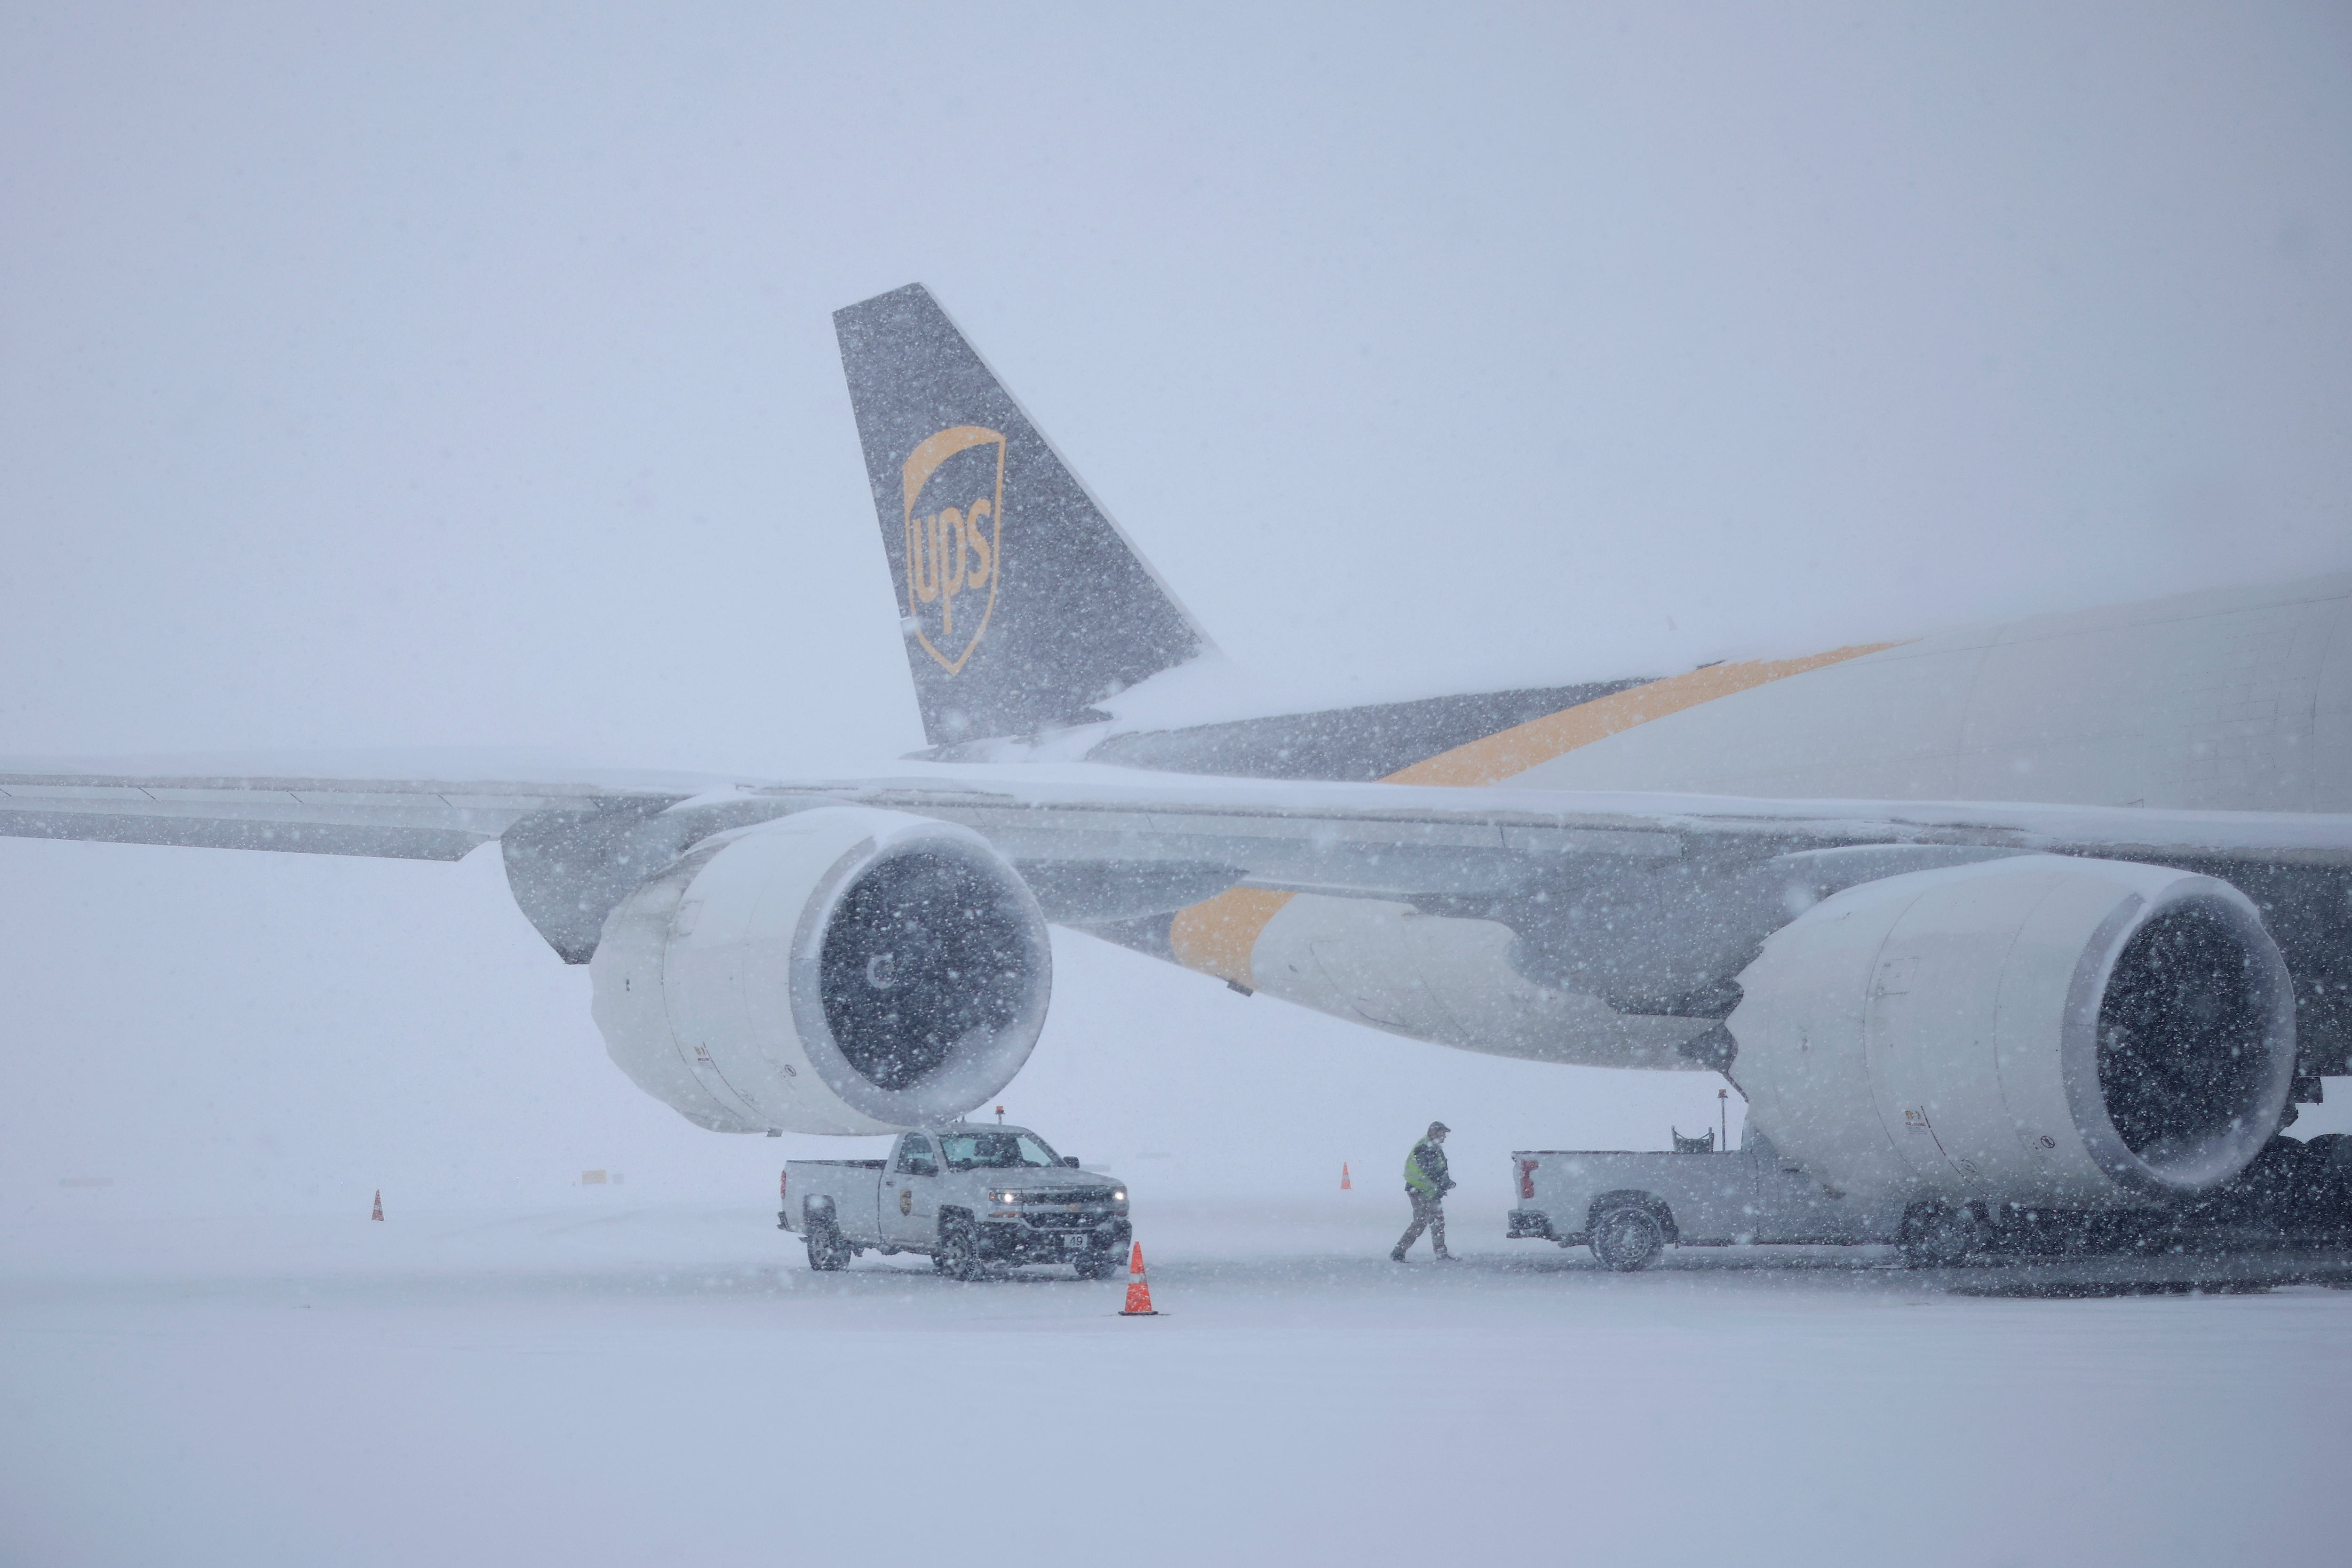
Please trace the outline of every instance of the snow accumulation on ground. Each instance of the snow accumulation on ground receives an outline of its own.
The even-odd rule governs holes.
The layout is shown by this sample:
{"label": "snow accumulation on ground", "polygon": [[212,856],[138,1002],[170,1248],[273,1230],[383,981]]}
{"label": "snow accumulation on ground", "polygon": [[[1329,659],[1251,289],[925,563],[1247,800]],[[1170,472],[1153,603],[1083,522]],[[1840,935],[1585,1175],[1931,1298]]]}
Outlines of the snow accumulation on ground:
{"label": "snow accumulation on ground", "polygon": [[[2261,1294],[2052,1300],[1975,1297],[1865,1255],[1690,1249],[1648,1275],[1606,1276],[1582,1253],[1502,1238],[1514,1148],[1649,1148],[1712,1125],[1739,1142],[1742,1108],[1710,1074],[1613,1073],[1440,1050],[1252,996],[1087,938],[1057,933],[1054,1016],[1007,1100],[1009,1117],[1131,1185],[1160,1318],[1120,1321],[1121,1280],[952,1284],[906,1257],[814,1276],[772,1212],[782,1160],[877,1156],[885,1140],[713,1138],[638,1092],[603,1058],[581,970],[560,964],[512,908],[494,851],[453,866],[18,841],[0,846],[14,1038],[0,1089],[0,1568],[616,1568],[820,1563],[1625,1565],[2315,1564],[2350,1558],[2352,1292],[2296,1284]],[[1433,1116],[1452,1123],[1454,1266],[1391,1265],[1405,1151]],[[2352,1082],[2336,1079],[2294,1132],[2352,1130]]]}
{"label": "snow accumulation on ground", "polygon": [[1361,1191],[1279,1212],[1233,1201],[1138,1209],[1160,1318],[1121,1320],[1124,1282],[1080,1283],[1058,1269],[973,1285],[937,1279],[921,1258],[866,1257],[842,1274],[816,1275],[761,1208],[607,1204],[528,1212],[11,1222],[0,1227],[0,1562],[47,1565],[855,1563],[915,1560],[1060,1563],[2198,1564],[2343,1562],[2352,1533],[2342,1482],[2352,1457],[2352,1290],[2290,1284],[2263,1293],[2023,1299],[1964,1294],[1872,1252],[1686,1249],[1646,1275],[1607,1275],[1582,1252],[1500,1239],[1495,1215],[1456,1213],[1457,1265],[1386,1261],[1402,1202]]}

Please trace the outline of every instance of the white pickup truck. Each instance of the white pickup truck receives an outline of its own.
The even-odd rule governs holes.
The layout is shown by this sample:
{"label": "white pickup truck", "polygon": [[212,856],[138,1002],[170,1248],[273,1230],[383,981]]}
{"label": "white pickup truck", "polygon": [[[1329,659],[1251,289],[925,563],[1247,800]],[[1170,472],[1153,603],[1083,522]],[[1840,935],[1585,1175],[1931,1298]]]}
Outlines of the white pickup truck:
{"label": "white pickup truck", "polygon": [[1528,1150],[1512,1154],[1517,1205],[1509,1212],[1507,1236],[1590,1246],[1595,1257],[1611,1269],[1633,1270],[1649,1267],[1669,1244],[1706,1246],[1742,1244],[1894,1242],[1905,1222],[1902,1201],[1863,1202],[1829,1189],[1796,1163],[1782,1159],[1761,1132],[1750,1128],[1737,1152],[1648,1152]]}
{"label": "white pickup truck", "polygon": [[2158,1255],[2295,1247],[2340,1249],[2352,1236],[2352,1138],[2325,1133],[2306,1142],[2274,1135],[2251,1167],[2199,1199],[2168,1206],[2084,1211],[1853,1196],[1826,1186],[1797,1163],[1780,1157],[1764,1135],[1751,1127],[1736,1154],[1690,1149],[1671,1153],[1527,1150],[1512,1154],[1517,1204],[1507,1215],[1507,1236],[1590,1246],[1601,1263],[1622,1271],[1647,1268],[1669,1244],[1708,1246],[1746,1243],[1896,1244],[1907,1266],[1934,1267],[2056,1254]]}
{"label": "white pickup truck", "polygon": [[1115,1178],[1084,1171],[1075,1157],[1061,1157],[1033,1131],[1017,1126],[953,1123],[901,1133],[885,1161],[790,1161],[781,1175],[779,1228],[802,1234],[812,1269],[836,1270],[865,1251],[928,1254],[939,1273],[961,1279],[982,1279],[1023,1264],[1070,1264],[1085,1279],[1105,1278],[1126,1264],[1131,1233],[1126,1185]]}

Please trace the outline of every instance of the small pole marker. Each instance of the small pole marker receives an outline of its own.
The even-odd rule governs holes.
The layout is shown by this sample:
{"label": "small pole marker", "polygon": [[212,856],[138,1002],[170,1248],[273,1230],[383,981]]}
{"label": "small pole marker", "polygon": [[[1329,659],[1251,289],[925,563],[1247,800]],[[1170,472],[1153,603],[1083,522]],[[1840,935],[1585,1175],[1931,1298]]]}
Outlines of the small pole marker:
{"label": "small pole marker", "polygon": [[374,1193],[373,1207],[371,1216],[371,1220],[380,1222],[384,1219],[380,1188]]}

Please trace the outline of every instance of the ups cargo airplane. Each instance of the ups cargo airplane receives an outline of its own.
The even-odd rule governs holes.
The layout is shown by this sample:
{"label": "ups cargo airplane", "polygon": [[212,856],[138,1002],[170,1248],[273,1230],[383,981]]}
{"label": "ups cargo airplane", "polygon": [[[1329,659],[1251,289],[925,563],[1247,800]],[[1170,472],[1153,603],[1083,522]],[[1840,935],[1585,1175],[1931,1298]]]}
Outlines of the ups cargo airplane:
{"label": "ups cargo airplane", "polygon": [[496,838],[520,910],[565,961],[592,966],[594,1016],[616,1064],[648,1093],[713,1131],[869,1134],[958,1115],[997,1096],[1030,1055],[1048,1006],[1051,922],[1371,1027],[1458,1048],[1567,1064],[1726,1074],[1775,1146],[1839,1189],[1933,1205],[2016,1204],[2092,1211],[2161,1205],[2228,1182],[2352,1057],[2352,574],[2182,597],[1667,675],[1154,730],[1119,724],[1096,706],[1203,653],[1208,639],[925,290],[913,285],[839,310],[835,324],[929,748],[893,777],[652,789],[613,783],[0,774],[0,832],[17,836],[453,860]]}

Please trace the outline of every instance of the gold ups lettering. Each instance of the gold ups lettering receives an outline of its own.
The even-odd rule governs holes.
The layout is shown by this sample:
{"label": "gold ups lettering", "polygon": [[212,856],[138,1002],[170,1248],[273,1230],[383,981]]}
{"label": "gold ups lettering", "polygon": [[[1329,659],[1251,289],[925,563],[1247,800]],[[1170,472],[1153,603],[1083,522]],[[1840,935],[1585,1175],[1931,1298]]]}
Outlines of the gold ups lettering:
{"label": "gold ups lettering", "polygon": [[[1001,574],[1004,435],[983,427],[962,425],[940,431],[917,446],[903,466],[908,609],[918,642],[950,676],[960,673],[987,627]],[[959,454],[992,447],[992,463],[986,454],[940,472]]]}

